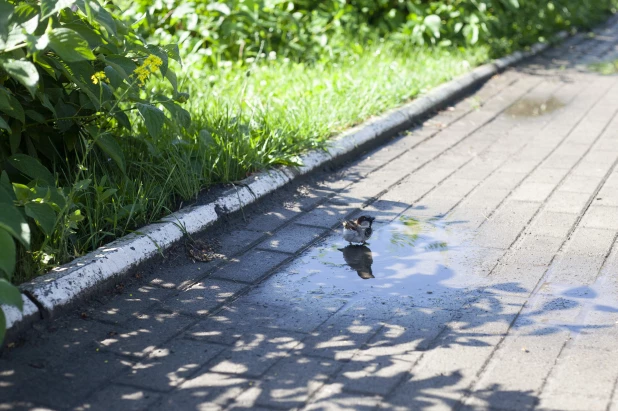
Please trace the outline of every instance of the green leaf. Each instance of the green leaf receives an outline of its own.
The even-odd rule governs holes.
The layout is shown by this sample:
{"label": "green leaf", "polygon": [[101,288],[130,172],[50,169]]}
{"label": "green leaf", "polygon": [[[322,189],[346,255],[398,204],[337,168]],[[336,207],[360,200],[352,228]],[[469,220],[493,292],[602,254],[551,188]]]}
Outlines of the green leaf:
{"label": "green leaf", "polygon": [[11,129],[7,122],[2,118],[0,116],[0,129],[3,129],[11,133]]}
{"label": "green leaf", "polygon": [[21,294],[19,289],[10,283],[5,279],[0,279],[0,304],[4,304],[17,307],[20,311],[23,310],[23,302]]}
{"label": "green leaf", "polygon": [[163,48],[167,53],[168,57],[172,59],[181,63],[181,59],[178,45],[176,44],[168,44],[163,46]]}
{"label": "green leaf", "polygon": [[95,138],[95,142],[100,149],[102,150],[114,160],[118,166],[124,173],[126,169],[125,162],[124,154],[121,147],[112,135],[108,133],[105,133]]}
{"label": "green leaf", "polygon": [[2,344],[4,340],[6,332],[6,320],[5,315],[1,307],[0,308],[0,344]]}
{"label": "green leaf", "polygon": [[14,240],[11,236],[6,230],[0,229],[0,249],[3,251],[0,254],[0,270],[6,272],[6,278],[10,279],[14,271],[16,260],[16,249]]}
{"label": "green leaf", "polygon": [[75,31],[67,28],[55,28],[48,34],[50,47],[66,62],[76,62],[86,60],[93,60],[96,58],[89,46],[88,42]]}
{"label": "green leaf", "polygon": [[96,26],[98,24],[104,27],[108,34],[113,37],[117,37],[117,23],[113,16],[102,6],[95,0],[91,0],[87,1],[77,1],[78,6],[88,17],[90,23]]}
{"label": "green leaf", "polygon": [[[24,111],[21,105],[18,100],[5,89],[0,88],[0,111],[5,113],[5,114],[18,120],[23,124],[25,121],[25,116]],[[10,127],[7,131],[11,132]]]}
{"label": "green leaf", "polygon": [[191,117],[189,112],[181,107],[177,104],[173,102],[164,102],[160,103],[171,113],[173,119],[182,127],[186,129],[190,126],[191,122]]}
{"label": "green leaf", "polygon": [[27,223],[21,214],[15,206],[11,204],[0,203],[0,228],[2,228],[9,232],[12,236],[22,243],[25,247],[29,248],[30,242],[30,229]]}
{"label": "green leaf", "polygon": [[173,70],[168,70],[165,76],[173,87],[174,94],[176,94],[178,92],[177,85],[177,77]]}
{"label": "green leaf", "polygon": [[121,126],[128,130],[131,130],[131,123],[129,118],[124,112],[120,111],[115,113],[114,112],[114,117],[118,122]]}
{"label": "green leaf", "polygon": [[432,33],[434,38],[439,38],[440,36],[441,19],[438,15],[432,14],[433,15],[429,15],[424,18],[424,25],[428,28],[429,28]]}
{"label": "green leaf", "polygon": [[22,173],[27,176],[35,180],[39,180],[44,182],[48,185],[53,186],[55,185],[55,179],[51,172],[36,159],[24,154],[16,154],[8,159],[8,162]]}
{"label": "green leaf", "polygon": [[35,66],[32,62],[25,60],[16,60],[4,57],[0,57],[0,66],[12,77],[26,87],[32,96],[34,98],[39,78],[39,74]]}
{"label": "green leaf", "polygon": [[109,188],[99,195],[98,201],[102,202],[117,192],[117,189],[111,188]]}
{"label": "green leaf", "polygon": [[23,203],[28,202],[37,198],[35,188],[31,188],[26,185],[17,183],[13,183],[13,190],[18,201]]}
{"label": "green leaf", "polygon": [[103,60],[112,67],[122,76],[124,80],[128,80],[130,75],[132,74],[137,67],[134,61],[126,57],[117,55],[103,56]]}
{"label": "green leaf", "polygon": [[43,203],[32,202],[25,205],[26,216],[27,215],[36,221],[41,228],[44,234],[50,236],[53,232],[55,227],[56,221],[56,214],[52,207],[49,204]]}
{"label": "green leaf", "polygon": [[162,62],[162,64],[159,68],[160,71],[163,76],[167,76],[166,75],[168,68],[168,55],[166,50],[159,46],[152,45],[148,45],[147,48],[149,52],[161,58]]}
{"label": "green leaf", "polygon": [[66,24],[62,26],[75,31],[88,42],[90,47],[93,49],[104,44],[103,39],[100,34],[98,34],[93,30],[87,26],[85,22],[79,20],[74,23]]}
{"label": "green leaf", "polygon": [[9,22],[14,10],[14,6],[3,0],[0,0],[0,40],[4,40],[8,37],[9,29]]}
{"label": "green leaf", "polygon": [[159,109],[151,105],[139,103],[137,103],[137,107],[139,112],[144,120],[145,125],[149,133],[152,137],[157,138],[161,136],[164,123],[166,119],[165,114]]}
{"label": "green leaf", "polygon": [[61,10],[65,8],[69,7],[75,3],[75,0],[41,0],[41,11],[42,15],[41,19],[45,19],[50,16],[57,13]]}
{"label": "green leaf", "polygon": [[86,189],[89,187],[92,180],[90,179],[85,179],[79,181],[74,184],[74,189],[77,191],[81,191]]}

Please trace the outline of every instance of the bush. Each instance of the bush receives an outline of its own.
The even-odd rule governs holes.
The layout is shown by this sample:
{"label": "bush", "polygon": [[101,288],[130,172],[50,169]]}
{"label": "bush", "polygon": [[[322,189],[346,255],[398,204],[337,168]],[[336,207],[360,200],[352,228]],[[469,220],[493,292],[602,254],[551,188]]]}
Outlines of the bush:
{"label": "bush", "polygon": [[137,25],[142,35],[165,42],[178,41],[184,55],[193,55],[192,60],[200,64],[216,65],[223,61],[250,61],[260,54],[281,56],[300,61],[314,61],[340,54],[361,53],[366,45],[387,38],[394,38],[404,47],[413,45],[466,46],[480,44],[491,46],[494,56],[541,41],[560,30],[568,30],[577,26],[588,27],[603,18],[616,4],[616,0],[461,0],[439,1],[414,0],[328,0],[319,2],[304,0],[289,1],[279,0],[229,0],[216,2],[196,0],[185,1],[171,0],[148,1],[139,0],[129,6],[129,15],[140,19]]}
{"label": "bush", "polygon": [[[161,136],[164,127],[189,126],[190,116],[178,103],[186,100],[187,96],[177,91],[176,76],[169,68],[169,60],[179,60],[178,48],[174,45],[162,46],[148,44],[132,32],[118,17],[118,10],[112,6],[105,8],[95,0],[62,1],[44,0],[39,3],[22,1],[10,2],[0,0],[0,247],[0,303],[21,307],[21,295],[10,283],[18,254],[30,248],[33,260],[43,267],[58,263],[72,255],[72,235],[84,218],[82,206],[86,196],[98,193],[89,189],[92,182],[92,172],[86,166],[91,157],[112,161],[123,174],[127,167],[124,153],[118,140],[121,130],[127,135],[141,122],[154,138]],[[168,80],[171,97],[145,87],[148,78],[158,73]],[[111,188],[97,195],[100,202],[114,195],[115,189]],[[4,317],[0,311],[0,341],[4,333]]]}

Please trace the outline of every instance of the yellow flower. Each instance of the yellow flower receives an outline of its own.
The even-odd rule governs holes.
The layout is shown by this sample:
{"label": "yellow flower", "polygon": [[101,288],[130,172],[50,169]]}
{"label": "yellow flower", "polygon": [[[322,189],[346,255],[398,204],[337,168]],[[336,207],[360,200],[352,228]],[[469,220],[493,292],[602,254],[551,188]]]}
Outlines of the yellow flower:
{"label": "yellow flower", "polygon": [[94,73],[91,77],[93,84],[97,85],[100,81],[104,81],[109,84],[109,80],[103,70],[98,72]]}
{"label": "yellow flower", "polygon": [[153,55],[149,55],[144,62],[144,65],[147,65],[151,73],[155,73],[158,69],[163,63],[162,59],[157,56]]}
{"label": "yellow flower", "polygon": [[141,66],[137,67],[134,72],[137,77],[140,86],[144,85],[145,81],[149,76],[151,74],[155,73],[163,63],[162,59],[157,56],[153,55],[149,55],[144,61]]}

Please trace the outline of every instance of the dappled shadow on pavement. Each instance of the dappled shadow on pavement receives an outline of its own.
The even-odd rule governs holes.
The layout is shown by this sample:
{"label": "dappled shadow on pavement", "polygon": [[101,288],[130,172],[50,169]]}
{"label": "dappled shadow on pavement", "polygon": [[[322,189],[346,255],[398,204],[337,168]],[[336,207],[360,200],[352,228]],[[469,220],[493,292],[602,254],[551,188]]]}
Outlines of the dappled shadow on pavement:
{"label": "dappled shadow on pavement", "polygon": [[[365,261],[370,253],[373,278],[358,276],[359,261],[341,251],[345,247],[338,235],[326,238],[276,275],[242,297],[214,312],[210,309],[234,293],[224,286],[212,281],[173,295],[159,295],[152,289],[132,290],[126,298],[154,299],[148,310],[124,313],[109,307],[118,320],[113,322],[107,317],[72,321],[30,349],[9,351],[0,362],[4,405],[40,405],[58,409],[169,409],[272,409],[359,410],[380,407],[398,409],[453,408],[471,394],[470,387],[508,331],[542,337],[568,330],[586,334],[606,325],[592,326],[571,321],[565,323],[540,321],[548,312],[564,312],[567,318],[582,305],[582,299],[595,300],[595,292],[582,288],[562,289],[558,295],[546,294],[542,302],[526,312],[521,311],[530,291],[514,282],[490,282],[483,263],[494,250],[466,246],[467,236],[437,217],[413,217],[409,214],[386,224],[378,224],[373,239],[360,251]],[[471,403],[481,408],[515,403],[522,410],[539,402],[532,390],[518,390],[496,384],[474,391]],[[593,309],[616,312],[618,307],[598,303]]]}

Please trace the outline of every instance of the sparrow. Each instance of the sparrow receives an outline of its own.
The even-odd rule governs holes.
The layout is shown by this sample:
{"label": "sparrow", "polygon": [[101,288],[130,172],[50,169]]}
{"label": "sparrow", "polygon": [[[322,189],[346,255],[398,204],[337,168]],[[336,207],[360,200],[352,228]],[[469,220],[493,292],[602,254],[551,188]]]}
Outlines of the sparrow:
{"label": "sparrow", "polygon": [[367,216],[363,215],[356,220],[348,220],[343,222],[343,238],[350,243],[360,243],[364,244],[372,235],[372,224],[375,219],[374,217]]}
{"label": "sparrow", "polygon": [[365,279],[374,278],[371,267],[373,262],[372,253],[368,247],[363,245],[349,245],[344,248],[337,250],[342,251],[345,262],[354,270],[355,270],[360,278]]}

